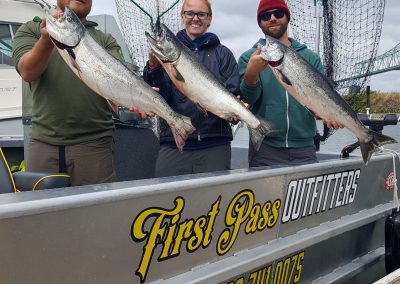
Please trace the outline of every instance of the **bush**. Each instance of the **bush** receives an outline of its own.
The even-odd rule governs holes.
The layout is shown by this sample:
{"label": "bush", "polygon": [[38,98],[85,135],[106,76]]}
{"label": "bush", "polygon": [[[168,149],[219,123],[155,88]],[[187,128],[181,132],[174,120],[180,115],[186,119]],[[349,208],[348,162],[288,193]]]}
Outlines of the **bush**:
{"label": "bush", "polygon": [[[370,113],[400,113],[400,93],[382,93],[372,92],[370,95]],[[364,92],[359,94],[354,94],[344,95],[343,97],[356,113],[365,113],[367,104],[367,96]]]}

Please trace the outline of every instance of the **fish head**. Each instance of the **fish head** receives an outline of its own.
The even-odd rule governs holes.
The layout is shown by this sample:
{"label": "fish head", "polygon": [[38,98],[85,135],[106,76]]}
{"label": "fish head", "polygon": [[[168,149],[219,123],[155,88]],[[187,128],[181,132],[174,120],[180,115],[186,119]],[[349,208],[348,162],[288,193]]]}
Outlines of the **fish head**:
{"label": "fish head", "polygon": [[181,52],[181,44],[174,34],[163,24],[161,24],[160,29],[157,33],[157,35],[153,37],[147,32],[145,33],[150,47],[155,56],[163,63],[171,63],[176,61],[179,59]]}
{"label": "fish head", "polygon": [[267,35],[266,36],[266,43],[263,47],[261,44],[261,51],[260,56],[269,63],[272,67],[276,67],[280,65],[283,61],[284,56],[285,52],[284,46],[277,40]]}
{"label": "fish head", "polygon": [[47,31],[55,44],[61,49],[68,48],[72,48],[78,45],[83,37],[86,30],[80,20],[72,10],[66,5],[63,15],[57,19],[48,13],[47,12],[46,19],[46,27]]}

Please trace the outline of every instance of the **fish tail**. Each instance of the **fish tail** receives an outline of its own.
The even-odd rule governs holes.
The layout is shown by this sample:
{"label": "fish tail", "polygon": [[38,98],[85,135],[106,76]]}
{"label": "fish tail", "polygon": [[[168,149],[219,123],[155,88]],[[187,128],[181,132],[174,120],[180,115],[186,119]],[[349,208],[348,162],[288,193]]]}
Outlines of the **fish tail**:
{"label": "fish tail", "polygon": [[363,159],[365,164],[367,165],[373,153],[378,150],[379,147],[385,144],[396,143],[397,143],[397,141],[391,137],[382,134],[371,130],[368,130],[368,137],[370,138],[369,142],[364,143],[360,141],[360,146]]}
{"label": "fish tail", "polygon": [[260,118],[259,119],[260,123],[258,127],[256,128],[250,128],[249,126],[250,138],[251,140],[255,149],[258,151],[265,136],[269,133],[275,130],[272,124]]}
{"label": "fish tail", "polygon": [[189,135],[195,131],[195,127],[191,124],[191,122],[190,118],[182,115],[176,115],[174,123],[170,125],[176,144],[180,152],[181,151],[182,153],[185,142]]}

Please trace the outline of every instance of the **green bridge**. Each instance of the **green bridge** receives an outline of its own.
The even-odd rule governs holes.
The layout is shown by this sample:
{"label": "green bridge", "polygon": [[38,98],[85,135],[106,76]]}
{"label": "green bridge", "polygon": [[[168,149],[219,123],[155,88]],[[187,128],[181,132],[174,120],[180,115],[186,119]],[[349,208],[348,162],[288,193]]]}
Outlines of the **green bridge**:
{"label": "green bridge", "polygon": [[[400,70],[400,43],[394,47],[381,55],[376,57],[371,60],[367,60],[356,63],[354,67],[353,75],[347,78],[336,81],[336,83],[341,83],[368,76],[370,76],[386,72],[394,70]],[[345,83],[341,86],[346,85]]]}

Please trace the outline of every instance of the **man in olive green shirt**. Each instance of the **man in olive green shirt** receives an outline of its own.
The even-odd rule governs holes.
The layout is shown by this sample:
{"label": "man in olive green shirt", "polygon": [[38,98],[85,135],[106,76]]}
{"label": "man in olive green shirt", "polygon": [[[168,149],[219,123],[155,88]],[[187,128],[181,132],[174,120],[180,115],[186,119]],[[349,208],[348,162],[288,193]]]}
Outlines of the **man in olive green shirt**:
{"label": "man in olive green shirt", "polygon": [[[33,97],[32,118],[32,137],[30,144],[27,170],[35,172],[64,172],[71,175],[71,185],[79,185],[110,182],[114,181],[115,175],[113,164],[113,137],[114,125],[110,106],[107,101],[88,88],[69,68],[57,51],[52,42],[46,29],[46,21],[44,17],[40,22],[30,21],[20,27],[15,36],[13,44],[13,56],[17,70],[24,81],[29,82]],[[58,9],[56,14],[60,15],[67,5],[75,12],[95,40],[117,58],[121,58],[120,48],[113,37],[95,29],[96,23],[87,21],[86,16],[91,12],[92,0],[79,1],[75,0],[57,0]]]}

